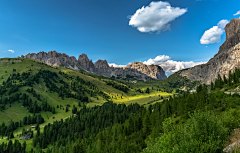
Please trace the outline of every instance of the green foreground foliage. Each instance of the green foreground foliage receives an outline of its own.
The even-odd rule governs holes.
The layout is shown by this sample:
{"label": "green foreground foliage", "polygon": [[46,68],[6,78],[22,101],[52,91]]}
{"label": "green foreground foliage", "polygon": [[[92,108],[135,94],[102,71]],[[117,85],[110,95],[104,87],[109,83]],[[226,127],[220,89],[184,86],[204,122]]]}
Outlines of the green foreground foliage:
{"label": "green foreground foliage", "polygon": [[222,120],[209,112],[199,113],[201,112],[196,112],[189,118],[185,124],[179,124],[174,126],[173,121],[171,118],[166,119],[163,123],[164,132],[162,136],[151,142],[149,142],[147,148],[142,152],[149,153],[157,152],[168,153],[184,153],[188,152],[201,153],[212,153],[221,152],[224,147],[224,142],[228,135],[229,129],[224,124]]}

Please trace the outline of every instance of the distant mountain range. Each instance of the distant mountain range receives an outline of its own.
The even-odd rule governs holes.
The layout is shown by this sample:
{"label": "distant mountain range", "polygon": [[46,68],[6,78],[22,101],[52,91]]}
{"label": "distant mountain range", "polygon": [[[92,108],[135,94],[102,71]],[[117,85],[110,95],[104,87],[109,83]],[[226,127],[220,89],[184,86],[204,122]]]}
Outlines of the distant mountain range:
{"label": "distant mountain range", "polygon": [[141,62],[135,62],[131,64],[124,67],[110,67],[106,60],[99,60],[94,63],[93,63],[91,59],[90,61],[86,54],[81,54],[78,59],[78,60],[73,56],[68,56],[67,54],[63,53],[58,53],[55,51],[51,51],[47,53],[45,52],[34,53],[30,53],[25,56],[22,55],[22,56],[18,58],[30,58],[38,60],[52,66],[62,66],[68,68],[77,70],[82,69],[87,71],[93,73],[108,77],[112,77],[121,79],[125,79],[144,80],[144,81],[159,80],[166,79],[167,77],[164,70],[159,66],[157,65],[148,65],[144,64]]}

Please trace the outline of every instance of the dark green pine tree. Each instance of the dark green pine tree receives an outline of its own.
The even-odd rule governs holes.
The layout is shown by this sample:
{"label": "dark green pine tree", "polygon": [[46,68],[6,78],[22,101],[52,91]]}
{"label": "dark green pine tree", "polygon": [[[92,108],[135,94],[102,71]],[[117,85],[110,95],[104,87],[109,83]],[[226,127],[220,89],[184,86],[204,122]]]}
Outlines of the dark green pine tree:
{"label": "dark green pine tree", "polygon": [[224,76],[224,81],[223,79],[224,83],[224,84],[228,84],[228,81],[225,75]]}
{"label": "dark green pine tree", "polygon": [[229,72],[229,77],[228,82],[228,86],[231,86],[232,84],[232,75],[230,70]]}
{"label": "dark green pine tree", "polygon": [[11,139],[8,143],[7,150],[7,152],[12,152],[11,149],[12,151],[12,147],[13,145],[12,141]]}
{"label": "dark green pine tree", "polygon": [[215,82],[215,85],[216,87],[221,89],[222,88],[223,88],[224,83],[220,75],[221,74],[218,74],[218,78]]}
{"label": "dark green pine tree", "polygon": [[40,128],[38,128],[37,131],[37,136],[36,134],[37,137],[40,136]]}
{"label": "dark green pine tree", "polygon": [[239,77],[237,73],[239,72],[236,70],[235,69],[235,73],[233,75],[233,79],[235,84],[239,83]]}
{"label": "dark green pine tree", "polygon": [[14,138],[13,132],[11,132],[10,135],[10,139]]}
{"label": "dark green pine tree", "polygon": [[25,152],[26,148],[26,141],[24,141],[22,148],[22,152]]}
{"label": "dark green pine tree", "polygon": [[239,83],[240,71],[239,69],[235,68],[235,77],[234,81],[235,83]]}
{"label": "dark green pine tree", "polygon": [[215,89],[214,84],[215,83],[211,82],[211,90],[213,91]]}
{"label": "dark green pine tree", "polygon": [[39,129],[39,125],[38,122],[35,128],[35,130],[38,130]]}
{"label": "dark green pine tree", "polygon": [[147,92],[149,95],[150,91],[148,87],[146,90],[146,94]]}
{"label": "dark green pine tree", "polygon": [[55,111],[55,107],[52,107],[52,114],[53,114],[57,113]]}

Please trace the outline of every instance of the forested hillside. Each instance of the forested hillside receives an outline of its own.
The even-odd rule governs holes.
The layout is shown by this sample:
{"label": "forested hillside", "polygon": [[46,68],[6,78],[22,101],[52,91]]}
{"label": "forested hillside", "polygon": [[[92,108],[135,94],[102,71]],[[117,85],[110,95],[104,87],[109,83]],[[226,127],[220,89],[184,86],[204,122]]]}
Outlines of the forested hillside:
{"label": "forested hillside", "polygon": [[[73,114],[78,115],[78,111],[83,111],[92,108],[99,107],[105,103],[114,100],[123,106],[124,110],[127,105],[131,105],[132,101],[129,99],[135,96],[137,101],[142,99],[144,105],[147,106],[154,102],[160,101],[172,94],[170,93],[162,92],[155,89],[148,90],[148,92],[145,91],[145,87],[139,88],[144,92],[136,92],[136,89],[131,88],[131,83],[121,80],[111,79],[82,71],[76,71],[60,67],[53,67],[32,59],[0,59],[0,133],[1,137],[0,142],[2,152],[17,152],[17,150],[27,151],[36,150],[38,141],[41,141],[40,145],[41,149],[49,143],[43,144],[41,139],[37,139],[34,144],[33,141],[32,136],[44,132],[44,128],[58,121],[63,121],[63,122]],[[111,120],[106,122],[102,119],[103,124],[99,130],[96,126],[93,132],[87,128],[88,135],[97,134],[100,130],[114,124]],[[123,116],[119,118],[119,123],[123,123],[129,116],[132,112],[127,109],[119,112],[119,114],[123,114]],[[82,121],[90,120],[87,116]],[[85,129],[85,124],[80,127]],[[27,139],[24,138],[29,135],[31,136]],[[88,126],[92,127],[92,123]]]}
{"label": "forested hillside", "polygon": [[[114,87],[113,87],[100,79],[88,76],[76,71],[67,69],[60,67],[52,67],[38,61],[30,59],[0,59],[0,133],[1,137],[0,144],[4,145],[9,139],[11,141],[16,140],[23,144],[25,143],[21,150],[28,150],[32,148],[32,140],[22,141],[19,137],[26,135],[28,130],[32,130],[31,126],[39,127],[38,129],[42,131],[44,126],[55,121],[68,118],[73,113],[82,108],[90,107],[102,104],[110,100],[112,94],[118,94],[124,97],[128,96],[125,92],[115,89],[118,85],[127,89],[129,88],[126,85],[116,82],[117,85],[114,85],[115,81],[111,81]],[[10,146],[1,148],[6,152],[9,152]],[[26,146],[26,142],[31,145]]]}
{"label": "forested hillside", "polygon": [[[230,135],[234,129],[239,128],[240,106],[240,99],[239,94],[228,94],[234,91],[238,92],[240,71],[236,69],[235,72],[223,78],[219,77],[211,86],[202,85],[198,82],[191,82],[177,73],[162,81],[142,82],[133,83],[88,73],[84,71],[80,72],[60,67],[53,67],[31,59],[1,59],[0,79],[0,109],[1,122],[0,127],[0,152],[48,152],[60,153],[97,152],[186,152],[221,152],[228,142]],[[195,87],[196,92],[189,91]]]}

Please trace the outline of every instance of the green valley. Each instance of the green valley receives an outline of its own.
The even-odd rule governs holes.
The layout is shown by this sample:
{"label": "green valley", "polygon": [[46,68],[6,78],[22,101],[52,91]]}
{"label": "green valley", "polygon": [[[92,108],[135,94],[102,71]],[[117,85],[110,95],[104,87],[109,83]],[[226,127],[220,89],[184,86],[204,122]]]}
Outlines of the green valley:
{"label": "green valley", "polygon": [[[223,92],[231,91],[240,85],[239,79],[240,77],[238,69],[223,81],[220,77],[209,86],[200,84],[200,82],[192,82],[185,77],[181,77],[178,72],[164,80],[158,81],[140,81],[134,82],[105,77],[87,72],[83,70],[78,71],[61,67],[50,66],[38,61],[31,59],[26,58],[22,59],[0,59],[0,76],[1,80],[0,97],[0,130],[0,150],[3,152],[44,152],[48,153],[55,152],[100,152],[184,152],[185,150],[197,152],[217,152],[223,149],[226,145],[233,130],[239,127],[240,121],[236,119],[240,116],[238,109],[240,106],[238,94],[228,94]],[[206,132],[214,133],[207,138]],[[199,137],[199,135],[205,135],[204,137]],[[213,134],[218,132],[218,136]]]}

